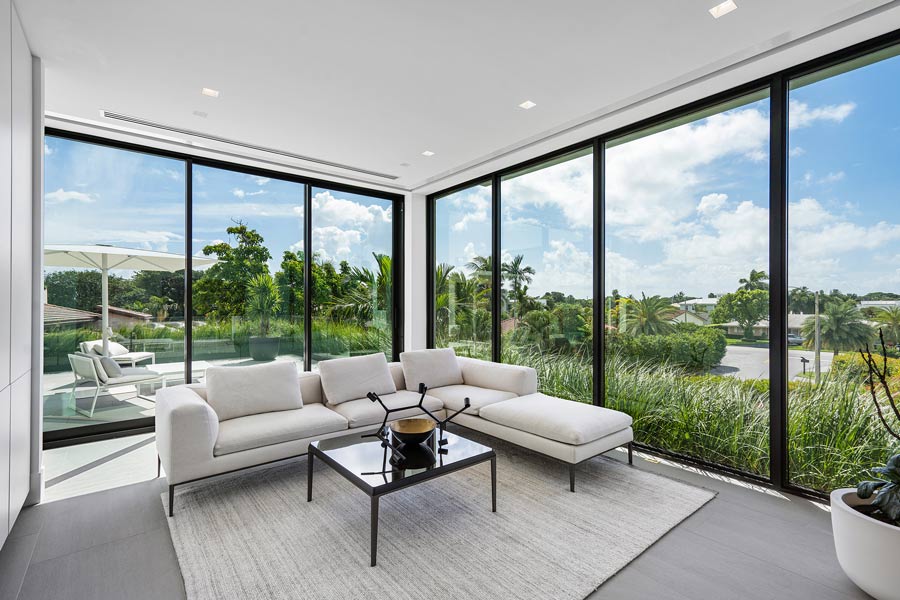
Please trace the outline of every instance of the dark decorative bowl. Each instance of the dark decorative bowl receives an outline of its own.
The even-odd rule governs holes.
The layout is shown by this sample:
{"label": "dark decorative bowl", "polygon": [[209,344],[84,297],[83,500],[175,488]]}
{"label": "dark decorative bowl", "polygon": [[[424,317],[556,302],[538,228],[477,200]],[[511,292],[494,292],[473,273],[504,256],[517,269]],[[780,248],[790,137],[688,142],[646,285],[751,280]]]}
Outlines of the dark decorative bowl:
{"label": "dark decorative bowl", "polygon": [[403,444],[420,444],[426,441],[432,434],[436,426],[435,420],[428,418],[408,418],[398,420],[393,422],[389,425],[394,438]]}

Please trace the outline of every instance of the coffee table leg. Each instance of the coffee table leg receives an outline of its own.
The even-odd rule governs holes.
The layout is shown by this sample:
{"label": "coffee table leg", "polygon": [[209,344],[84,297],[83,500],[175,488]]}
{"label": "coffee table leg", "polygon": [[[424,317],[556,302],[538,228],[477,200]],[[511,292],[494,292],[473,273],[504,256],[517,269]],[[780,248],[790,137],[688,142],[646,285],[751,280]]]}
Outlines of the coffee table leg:
{"label": "coffee table leg", "polygon": [[313,477],[313,466],[314,456],[312,452],[308,450],[307,458],[308,456],[308,495],[307,500],[309,503],[312,499]]}
{"label": "coffee table leg", "polygon": [[371,559],[370,566],[376,566],[377,546],[378,525],[379,505],[379,496],[371,496],[371,518],[370,541],[370,549]]}
{"label": "coffee table leg", "polygon": [[497,473],[496,457],[491,459],[491,466],[492,506],[492,512],[496,512],[496,471]]}

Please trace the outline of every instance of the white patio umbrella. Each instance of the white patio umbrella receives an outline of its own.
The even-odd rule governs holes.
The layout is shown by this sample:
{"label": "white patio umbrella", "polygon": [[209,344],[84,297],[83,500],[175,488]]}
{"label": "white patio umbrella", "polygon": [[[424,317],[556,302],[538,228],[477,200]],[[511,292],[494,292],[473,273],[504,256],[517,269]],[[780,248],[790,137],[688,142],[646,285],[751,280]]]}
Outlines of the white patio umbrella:
{"label": "white patio umbrella", "polygon": [[[74,267],[100,269],[101,273],[102,339],[104,355],[108,355],[109,337],[108,327],[109,319],[109,296],[108,281],[109,271],[113,269],[175,272],[185,268],[185,255],[178,254],[120,247],[100,244],[92,245],[45,245],[44,250],[44,265],[52,267]],[[213,265],[217,259],[205,257],[192,257],[192,268]]]}

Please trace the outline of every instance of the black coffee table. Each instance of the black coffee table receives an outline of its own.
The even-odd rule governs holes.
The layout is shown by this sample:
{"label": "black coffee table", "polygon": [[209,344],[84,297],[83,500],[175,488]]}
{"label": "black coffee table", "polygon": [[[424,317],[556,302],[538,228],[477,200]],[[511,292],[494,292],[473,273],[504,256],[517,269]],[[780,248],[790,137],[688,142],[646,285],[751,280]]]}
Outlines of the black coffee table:
{"label": "black coffee table", "polygon": [[[320,459],[368,495],[371,500],[371,515],[370,536],[371,566],[376,566],[379,499],[383,495],[433,479],[487,461],[491,461],[491,481],[492,511],[496,513],[496,455],[493,449],[450,432],[442,433],[446,444],[438,444],[437,439],[440,434],[437,430],[424,448],[399,447],[407,459],[398,466],[391,465],[392,451],[376,438],[356,434],[312,442],[309,447],[308,460],[308,501],[312,501],[313,477],[313,465],[316,458]],[[430,459],[429,451],[436,458],[432,466],[424,466]]]}

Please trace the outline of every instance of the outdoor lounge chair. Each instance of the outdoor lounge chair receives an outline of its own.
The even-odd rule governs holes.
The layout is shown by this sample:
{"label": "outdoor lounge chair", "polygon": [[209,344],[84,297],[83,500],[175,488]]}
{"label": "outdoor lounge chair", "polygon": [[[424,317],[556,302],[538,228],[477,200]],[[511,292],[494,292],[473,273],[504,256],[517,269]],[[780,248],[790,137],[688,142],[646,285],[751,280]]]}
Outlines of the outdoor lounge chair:
{"label": "outdoor lounge chair", "polygon": [[[129,365],[132,367],[136,367],[138,363],[149,359],[151,364],[155,364],[155,352],[129,352],[127,348],[115,342],[109,341],[109,351],[110,357],[118,363],[124,365]],[[81,342],[79,346],[81,353],[102,356],[102,340]]]}
{"label": "outdoor lounge chair", "polygon": [[[68,354],[69,360],[75,379],[72,385],[72,398],[76,411],[91,417],[93,416],[98,397],[101,391],[108,392],[110,388],[128,385],[135,385],[137,394],[139,384],[161,381],[164,388],[166,384],[166,380],[164,375],[144,367],[129,367],[121,368],[121,375],[116,377],[110,377],[102,365],[100,355],[83,353]],[[76,395],[76,390],[79,384],[84,382],[90,382],[94,384],[95,388],[90,411],[86,412],[77,408]]]}

